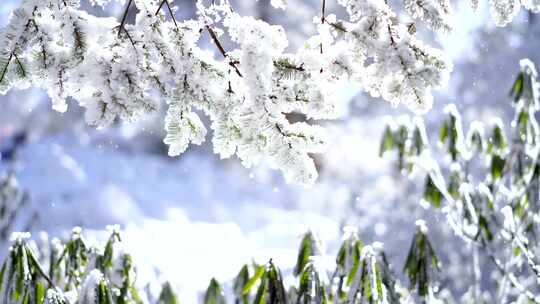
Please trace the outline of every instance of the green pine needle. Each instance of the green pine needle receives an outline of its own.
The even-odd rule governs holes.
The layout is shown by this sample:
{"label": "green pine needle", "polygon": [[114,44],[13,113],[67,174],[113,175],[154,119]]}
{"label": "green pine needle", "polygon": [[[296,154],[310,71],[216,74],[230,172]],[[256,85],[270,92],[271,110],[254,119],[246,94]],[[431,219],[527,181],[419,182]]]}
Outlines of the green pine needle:
{"label": "green pine needle", "polygon": [[295,79],[301,76],[301,75],[305,70],[302,66],[295,63],[288,58],[281,58],[279,59],[274,61],[274,66],[282,75],[284,79]]}

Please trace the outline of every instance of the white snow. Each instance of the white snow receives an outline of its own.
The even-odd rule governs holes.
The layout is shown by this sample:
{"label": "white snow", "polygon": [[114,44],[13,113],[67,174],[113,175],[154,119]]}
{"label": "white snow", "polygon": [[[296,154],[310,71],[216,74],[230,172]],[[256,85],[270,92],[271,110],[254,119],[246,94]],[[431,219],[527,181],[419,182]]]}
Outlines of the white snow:
{"label": "white snow", "polygon": [[[125,251],[131,253],[138,268],[137,283],[143,286],[150,281],[156,293],[161,281],[170,280],[180,293],[182,301],[196,303],[200,292],[205,289],[210,279],[214,276],[223,282],[230,281],[244,263],[249,263],[253,259],[261,263],[273,258],[282,269],[292,268],[296,261],[296,251],[302,235],[309,227],[325,242],[337,241],[340,236],[338,220],[322,214],[316,209],[298,209],[291,201],[296,189],[281,182],[274,182],[279,191],[261,183],[262,176],[252,179],[248,171],[234,163],[224,164],[206,154],[186,153],[181,160],[172,160],[162,156],[146,154],[127,154],[107,145],[82,143],[72,136],[65,135],[46,139],[29,145],[19,153],[21,166],[18,176],[21,186],[31,191],[33,208],[38,208],[44,216],[34,223],[34,230],[45,230],[54,235],[67,235],[73,226],[84,227],[82,234],[89,240],[105,240],[110,234],[103,229],[109,224],[120,224]],[[60,160],[69,158],[72,165],[67,166]],[[82,171],[85,178],[79,178]],[[279,180],[275,175],[272,179]]]}

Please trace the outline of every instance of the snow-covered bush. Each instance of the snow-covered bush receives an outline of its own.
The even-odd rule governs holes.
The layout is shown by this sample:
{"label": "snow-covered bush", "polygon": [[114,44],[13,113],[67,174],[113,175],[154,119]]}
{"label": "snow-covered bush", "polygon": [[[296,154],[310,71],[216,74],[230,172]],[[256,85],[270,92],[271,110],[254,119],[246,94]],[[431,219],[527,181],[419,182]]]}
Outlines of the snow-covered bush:
{"label": "snow-covered bush", "polygon": [[0,176],[0,244],[5,244],[9,239],[9,237],[13,231],[19,229],[30,230],[32,223],[38,215],[28,208],[29,197],[28,193],[24,191],[20,188],[13,172]]}
{"label": "snow-covered bush", "polygon": [[[224,289],[217,280],[212,279],[202,299],[204,304],[226,304],[228,298],[232,303],[255,304],[272,303],[276,304],[293,303],[400,303],[413,301],[416,296],[425,300],[433,300],[437,282],[434,276],[440,266],[427,235],[428,231],[423,221],[419,221],[403,270],[409,277],[411,292],[398,281],[391,268],[380,242],[365,246],[353,228],[346,229],[341,246],[334,260],[324,253],[316,236],[310,231],[304,235],[299,248],[297,261],[293,274],[296,280],[288,287],[278,266],[272,259],[264,265],[252,264],[243,266],[234,280],[232,290]],[[144,303],[175,304],[180,302],[170,283],[165,283],[157,298],[136,287],[136,268],[129,253],[124,250],[118,228],[112,226],[109,239],[101,246],[91,246],[82,237],[80,228],[74,228],[71,237],[66,243],[55,239],[50,244],[29,240],[29,233],[14,233],[12,245],[0,271],[0,302],[8,304],[14,303],[81,304]]]}
{"label": "snow-covered bush", "polygon": [[[515,114],[513,121],[507,124],[496,117],[487,128],[482,122],[473,121],[465,134],[459,112],[453,104],[445,108],[447,118],[443,121],[439,133],[439,146],[444,150],[440,153],[430,149],[422,121],[416,118],[415,123],[403,121],[386,126],[380,146],[381,155],[388,151],[397,151],[398,159],[397,166],[404,174],[426,171],[422,205],[427,207],[431,206],[445,215],[454,232],[472,247],[476,277],[469,290],[470,301],[477,303],[487,296],[499,304],[516,300],[526,302],[540,302],[540,262],[537,257],[540,252],[538,229],[540,195],[540,131],[536,119],[539,108],[539,87],[536,69],[531,61],[525,59],[520,62],[521,69],[510,91]],[[483,290],[481,281],[491,281],[489,288]],[[511,136],[507,140],[506,131],[511,131]]]}
{"label": "snow-covered bush", "polygon": [[[12,235],[13,243],[0,271],[0,302],[8,304],[14,303],[81,304],[96,303],[101,304],[124,303],[144,303],[145,291],[136,289],[135,282],[136,275],[135,267],[130,254],[125,251],[122,245],[117,227],[111,227],[110,236],[103,246],[91,246],[83,239],[80,228],[74,228],[70,239],[65,242],[61,242],[57,239],[53,239],[51,243],[29,241],[30,233],[16,233]],[[156,303],[175,303],[176,295],[167,282],[163,288]]]}

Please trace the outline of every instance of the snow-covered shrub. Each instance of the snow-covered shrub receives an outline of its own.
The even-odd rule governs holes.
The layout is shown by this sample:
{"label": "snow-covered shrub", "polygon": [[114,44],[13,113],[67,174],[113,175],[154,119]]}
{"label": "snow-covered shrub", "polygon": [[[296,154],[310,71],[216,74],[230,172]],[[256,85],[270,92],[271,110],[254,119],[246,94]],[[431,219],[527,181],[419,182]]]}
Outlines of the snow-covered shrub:
{"label": "snow-covered shrub", "polygon": [[[294,272],[295,282],[290,286],[284,283],[284,275],[272,259],[264,265],[244,265],[234,280],[232,290],[224,289],[217,280],[212,279],[202,299],[204,304],[214,304],[237,303],[249,304],[321,303],[400,303],[410,301],[416,295],[425,300],[434,299],[434,287],[438,285],[434,275],[439,269],[439,263],[427,236],[428,230],[420,220],[407,257],[404,269],[410,280],[410,291],[403,287],[391,269],[381,243],[365,246],[353,229],[346,229],[341,245],[334,260],[323,251],[316,236],[311,232],[307,232],[302,239]],[[74,228],[71,237],[66,243],[55,239],[49,244],[32,242],[28,233],[14,233],[12,245],[0,271],[0,302],[8,304],[14,303],[81,304],[144,303],[175,304],[180,302],[169,282],[164,284],[159,295],[155,298],[135,286],[136,268],[129,253],[124,252],[118,228],[113,227],[110,231],[110,238],[101,246],[89,246],[82,236],[80,228]]]}
{"label": "snow-covered shrub", "polygon": [[[421,220],[411,244],[404,269],[410,280],[410,290],[401,284],[392,270],[381,243],[376,242],[365,246],[354,229],[347,227],[335,259],[321,250],[319,241],[312,232],[308,232],[303,236],[298,252],[297,262],[292,275],[296,278],[294,284],[287,286],[281,271],[272,259],[264,265],[244,265],[234,280],[232,298],[234,303],[253,304],[273,303],[277,304],[290,303],[310,303],[317,304],[330,303],[341,304],[350,303],[354,304],[369,303],[408,303],[417,298],[426,301],[436,300],[434,293],[437,285],[436,274],[439,270],[440,265],[427,235],[428,231]],[[213,279],[205,295],[205,303],[226,303],[220,288]]]}
{"label": "snow-covered shrub", "polygon": [[[14,233],[12,245],[0,271],[0,302],[8,304],[13,303],[81,304],[94,303],[104,304],[115,303],[143,303],[135,284],[135,267],[129,254],[123,250],[118,231],[113,227],[109,240],[101,248],[89,246],[82,237],[80,228],[74,228],[70,239],[65,244],[56,239],[38,249],[35,243],[28,240],[30,235],[26,233]],[[165,298],[169,299],[175,295],[170,295],[170,290],[164,288]]]}
{"label": "snow-covered shrub", "polygon": [[[496,117],[486,128],[482,122],[472,122],[466,133],[463,127],[460,115],[455,105],[448,105],[445,110],[446,115],[439,132],[438,141],[443,153],[438,153],[430,148],[425,135],[424,125],[418,119],[414,125],[401,122],[389,124],[385,130],[380,147],[381,155],[388,151],[398,151],[398,169],[405,173],[426,171],[422,206],[431,206],[443,213],[456,235],[472,246],[477,278],[471,284],[469,295],[472,302],[478,303],[487,291],[496,303],[505,303],[509,301],[540,302],[540,262],[537,257],[540,252],[538,226],[540,215],[540,131],[536,119],[539,108],[539,87],[535,66],[531,61],[524,59],[520,62],[521,68],[510,92],[515,113],[512,123],[505,123]],[[491,281],[489,289],[482,290],[482,280]],[[507,138],[505,131],[510,131],[512,135]]]}
{"label": "snow-covered shrub", "polygon": [[31,225],[37,215],[27,208],[28,206],[29,198],[28,194],[20,188],[13,172],[8,173],[0,176],[0,243],[5,243],[7,242],[12,231],[18,229],[31,230]]}

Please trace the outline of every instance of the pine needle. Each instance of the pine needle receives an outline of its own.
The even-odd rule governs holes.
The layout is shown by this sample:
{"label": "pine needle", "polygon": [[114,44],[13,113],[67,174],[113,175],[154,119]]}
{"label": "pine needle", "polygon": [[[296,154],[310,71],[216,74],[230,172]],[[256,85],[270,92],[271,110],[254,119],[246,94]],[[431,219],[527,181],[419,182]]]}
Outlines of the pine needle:
{"label": "pine needle", "polygon": [[285,79],[293,79],[299,76],[301,73],[305,72],[305,70],[302,65],[298,65],[290,60],[289,58],[281,58],[275,61],[274,62],[274,67],[281,73]]}

